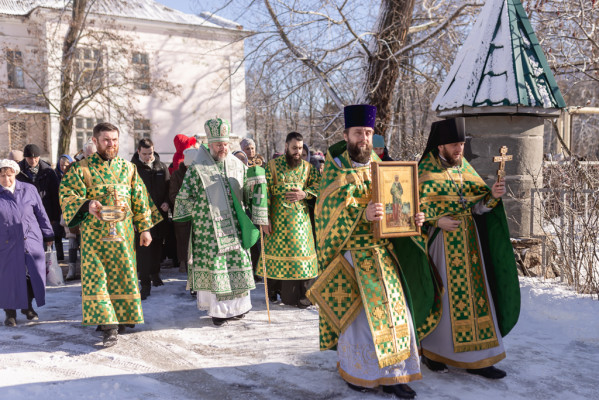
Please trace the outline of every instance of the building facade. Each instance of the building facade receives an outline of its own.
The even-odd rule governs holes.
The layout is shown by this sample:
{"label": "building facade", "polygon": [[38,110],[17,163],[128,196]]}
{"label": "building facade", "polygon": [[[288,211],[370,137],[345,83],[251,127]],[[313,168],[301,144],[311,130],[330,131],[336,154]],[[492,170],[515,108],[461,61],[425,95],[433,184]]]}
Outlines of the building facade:
{"label": "building facade", "polygon": [[[128,160],[135,150],[137,139],[150,136],[163,161],[169,162],[174,154],[173,137],[178,134],[204,135],[203,122],[216,116],[231,120],[234,141],[246,135],[244,48],[243,38],[249,33],[233,22],[205,13],[198,16],[177,11],[150,0],[99,0],[94,3],[86,20],[86,26],[75,50],[74,85],[81,85],[81,90],[76,92],[74,103],[78,108],[73,114],[73,129],[69,154],[76,154],[91,136],[93,126],[100,121],[110,121],[121,128],[120,155]],[[12,149],[22,150],[26,143],[36,143],[44,150],[44,159],[56,163],[59,139],[63,48],[72,10],[63,8],[66,1],[25,1],[0,0],[0,157],[4,157]]]}

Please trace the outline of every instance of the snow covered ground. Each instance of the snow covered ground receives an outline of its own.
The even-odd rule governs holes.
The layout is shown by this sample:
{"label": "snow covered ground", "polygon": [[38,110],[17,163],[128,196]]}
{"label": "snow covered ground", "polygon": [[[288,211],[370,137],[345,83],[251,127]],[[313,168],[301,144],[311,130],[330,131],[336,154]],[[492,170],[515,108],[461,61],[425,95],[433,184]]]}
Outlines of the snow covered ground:
{"label": "snow covered ground", "polygon": [[[317,309],[302,310],[278,304],[271,306],[272,324],[268,324],[264,296],[264,287],[260,284],[252,294],[254,310],[244,319],[216,329],[206,314],[197,310],[193,299],[185,290],[184,275],[172,268],[162,272],[165,286],[152,289],[152,294],[143,304],[146,323],[122,335],[115,347],[104,349],[101,345],[101,333],[81,325],[80,282],[56,288],[48,288],[47,305],[39,309],[40,321],[28,323],[19,312],[17,328],[0,327],[0,399],[218,399],[390,399],[394,397],[383,392],[362,394],[349,390],[336,372],[336,352],[318,352],[318,328]],[[519,324],[505,339],[507,358],[497,365],[509,372],[506,379],[493,382],[452,368],[448,374],[435,374],[423,368],[424,379],[410,385],[418,392],[418,399],[599,399],[599,311],[599,302],[577,294],[560,285],[524,277],[521,281],[522,293],[522,311]]]}

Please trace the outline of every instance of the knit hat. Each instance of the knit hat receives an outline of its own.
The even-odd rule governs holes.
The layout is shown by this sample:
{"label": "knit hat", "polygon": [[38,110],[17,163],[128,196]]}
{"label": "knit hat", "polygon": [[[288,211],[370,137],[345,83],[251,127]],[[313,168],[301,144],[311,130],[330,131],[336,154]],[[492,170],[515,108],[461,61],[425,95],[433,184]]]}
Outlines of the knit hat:
{"label": "knit hat", "polygon": [[230,136],[231,127],[229,122],[225,119],[217,118],[207,120],[204,126],[205,132],[207,136],[208,143],[229,142]]}
{"label": "knit hat", "polygon": [[23,156],[26,157],[38,157],[41,155],[41,151],[39,147],[37,145],[33,144],[29,144],[27,145],[26,145],[23,152]]}
{"label": "knit hat", "polygon": [[376,134],[372,137],[373,148],[384,148],[385,146],[385,144],[383,136]]}

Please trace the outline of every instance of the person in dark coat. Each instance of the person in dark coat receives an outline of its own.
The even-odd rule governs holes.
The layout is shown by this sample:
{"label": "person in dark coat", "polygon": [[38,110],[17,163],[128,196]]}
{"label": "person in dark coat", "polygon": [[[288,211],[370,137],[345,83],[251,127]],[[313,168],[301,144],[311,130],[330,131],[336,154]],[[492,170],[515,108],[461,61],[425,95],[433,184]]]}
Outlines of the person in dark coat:
{"label": "person in dark coat", "polygon": [[[54,238],[55,246],[57,253],[57,257],[60,261],[64,259],[64,253],[62,240],[65,238],[66,234],[64,227],[61,224],[61,220],[60,216],[58,221],[52,223],[52,227],[54,231]],[[73,161],[73,158],[67,154],[61,155],[57,164],[54,170],[58,179],[58,183],[60,184],[60,182]],[[59,214],[62,215],[62,212]],[[71,248],[69,251],[71,252]]]}
{"label": "person in dark coat", "polygon": [[[192,137],[189,138],[180,134],[173,139],[177,154],[181,155],[173,159],[173,170],[169,187],[169,201],[174,205],[176,197],[180,189],[187,170],[187,166],[184,162],[184,156],[183,152],[189,148],[194,148],[198,145],[196,139]],[[187,266],[189,238],[191,231],[191,221],[185,222],[173,222],[176,240],[177,254],[179,262],[179,272],[187,272]]]}
{"label": "person in dark coat", "polygon": [[154,152],[153,142],[147,138],[139,140],[137,151],[132,158],[132,162],[136,167],[138,173],[145,185],[148,193],[159,210],[163,220],[152,228],[150,232],[153,239],[149,246],[139,246],[140,241],[136,239],[136,247],[138,276],[141,282],[140,299],[145,300],[151,291],[151,285],[158,286],[164,285],[159,274],[162,257],[162,246],[166,228],[166,222],[168,218],[168,212],[170,208],[168,199],[170,175],[167,166],[160,161],[159,153]]}
{"label": "person in dark coat", "polygon": [[[59,225],[61,212],[58,195],[59,181],[55,171],[48,163],[40,159],[41,151],[37,145],[33,144],[27,144],[24,149],[24,160],[19,162],[20,173],[16,174],[16,179],[22,182],[33,184],[37,189],[38,193],[41,197],[44,208],[52,226]],[[62,246],[62,241],[56,245],[57,256],[58,260],[64,260],[64,254]]]}
{"label": "person in dark coat", "polygon": [[45,304],[46,266],[44,244],[51,245],[53,238],[53,231],[39,195],[35,187],[29,184],[17,181],[15,177],[20,171],[18,164],[11,160],[0,160],[0,226],[0,260],[0,308],[4,309],[6,315],[5,326],[16,326],[16,309],[21,309],[21,313],[26,316],[28,320],[38,320],[38,314],[31,308],[34,297],[39,308]]}

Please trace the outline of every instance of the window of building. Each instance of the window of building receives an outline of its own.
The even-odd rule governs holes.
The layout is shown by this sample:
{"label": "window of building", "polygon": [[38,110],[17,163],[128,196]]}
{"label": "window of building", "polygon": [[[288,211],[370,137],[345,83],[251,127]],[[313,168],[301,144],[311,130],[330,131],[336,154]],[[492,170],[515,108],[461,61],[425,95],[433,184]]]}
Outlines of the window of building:
{"label": "window of building", "polygon": [[25,122],[15,121],[9,123],[9,148],[11,149],[22,150],[28,144],[27,139],[27,127]]}
{"label": "window of building", "polygon": [[22,65],[22,55],[20,51],[8,50],[6,52],[7,66],[8,84],[9,88],[24,88],[24,75]]}
{"label": "window of building", "polygon": [[83,48],[78,48],[75,53],[75,82],[84,85],[90,85],[94,89],[102,85],[103,79],[103,62],[102,53],[99,49]]}
{"label": "window of building", "polygon": [[135,142],[134,145],[136,149],[139,141],[144,138],[151,138],[151,127],[150,120],[144,119],[134,119],[134,138]]}
{"label": "window of building", "polygon": [[132,62],[135,72],[135,88],[142,90],[149,90],[150,86],[149,58],[147,53],[134,52],[132,55]]}
{"label": "window of building", "polygon": [[88,142],[91,138],[93,134],[93,127],[97,124],[104,121],[101,119],[90,118],[76,117],[75,120],[75,128],[77,145],[77,149],[80,150],[83,148],[84,144]]}

